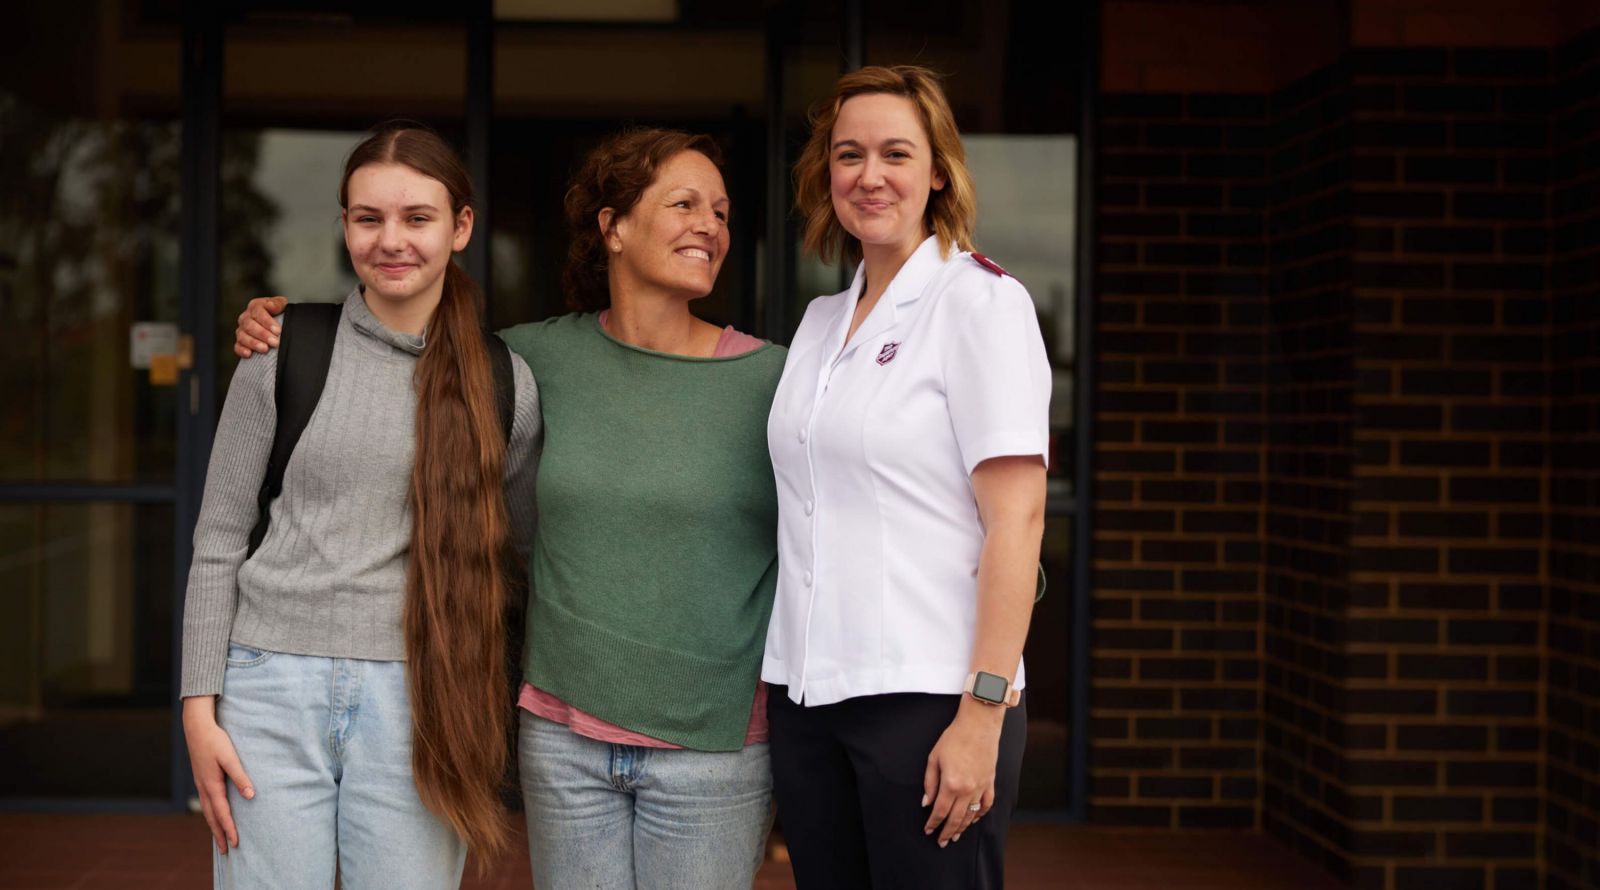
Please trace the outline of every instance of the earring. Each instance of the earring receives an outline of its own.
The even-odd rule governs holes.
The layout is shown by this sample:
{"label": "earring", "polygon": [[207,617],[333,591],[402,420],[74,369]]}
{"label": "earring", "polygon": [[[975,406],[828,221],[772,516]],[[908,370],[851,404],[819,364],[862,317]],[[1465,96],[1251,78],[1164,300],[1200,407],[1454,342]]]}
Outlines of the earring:
{"label": "earring", "polygon": [[620,252],[622,248],[619,241],[614,240],[610,242],[610,247],[613,252]]}

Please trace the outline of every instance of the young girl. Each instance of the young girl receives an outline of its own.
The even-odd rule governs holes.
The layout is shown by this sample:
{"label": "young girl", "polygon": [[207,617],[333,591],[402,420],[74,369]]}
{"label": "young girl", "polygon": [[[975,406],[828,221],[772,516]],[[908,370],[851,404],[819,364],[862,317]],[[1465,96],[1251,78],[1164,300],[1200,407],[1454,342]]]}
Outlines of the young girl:
{"label": "young girl", "polygon": [[346,164],[339,195],[349,257],[361,283],[345,300],[321,397],[287,464],[265,535],[252,553],[248,546],[278,422],[275,395],[279,352],[238,365],[218,428],[195,543],[186,604],[182,687],[185,734],[205,817],[216,841],[218,887],[333,887],[336,871],[344,888],[434,888],[458,885],[467,848],[492,856],[508,844],[497,787],[504,773],[508,724],[504,662],[505,545],[525,549],[541,423],[535,384],[525,361],[511,357],[515,404],[509,445],[497,407],[490,348],[481,332],[480,291],[451,260],[473,234],[472,186],[460,159],[437,134],[412,126],[389,126],[360,142]]}

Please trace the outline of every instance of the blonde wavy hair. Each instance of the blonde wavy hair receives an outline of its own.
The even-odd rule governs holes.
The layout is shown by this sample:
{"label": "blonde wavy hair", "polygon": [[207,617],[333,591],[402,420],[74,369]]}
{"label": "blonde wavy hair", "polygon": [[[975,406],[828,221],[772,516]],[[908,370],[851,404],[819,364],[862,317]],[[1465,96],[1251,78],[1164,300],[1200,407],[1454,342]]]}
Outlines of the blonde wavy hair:
{"label": "blonde wavy hair", "polygon": [[916,108],[931,144],[933,171],[947,180],[943,189],[930,192],[924,219],[927,230],[938,237],[941,254],[947,257],[953,248],[972,251],[977,205],[974,185],[965,161],[965,153],[951,108],[935,72],[920,66],[868,66],[840,77],[830,97],[813,106],[809,118],[811,134],[793,170],[796,208],[804,222],[804,248],[830,264],[837,257],[852,265],[862,258],[861,243],[841,226],[832,204],[829,162],[833,128],[844,102],[858,95],[885,94],[907,97]]}

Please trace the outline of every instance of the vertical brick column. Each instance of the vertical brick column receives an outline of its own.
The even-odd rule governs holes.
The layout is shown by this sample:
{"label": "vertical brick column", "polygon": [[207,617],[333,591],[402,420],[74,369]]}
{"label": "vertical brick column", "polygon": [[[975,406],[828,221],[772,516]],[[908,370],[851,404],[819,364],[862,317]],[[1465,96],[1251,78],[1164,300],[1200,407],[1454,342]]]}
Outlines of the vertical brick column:
{"label": "vertical brick column", "polygon": [[[1356,887],[1389,890],[1600,888],[1600,163],[1600,29],[1556,48],[1358,48],[1263,101],[1240,96],[1141,94],[1107,96],[1100,232],[1100,366],[1091,817],[1102,823],[1165,826],[1248,823],[1244,790],[1259,788],[1258,824]],[[1540,35],[1507,0],[1487,10],[1356,3],[1356,35],[1374,14],[1396,26],[1383,39],[1479,42],[1509,27],[1526,46]]]}
{"label": "vertical brick column", "polygon": [[1353,56],[1352,183],[1356,231],[1354,260],[1355,488],[1345,701],[1347,790],[1354,804],[1349,847],[1357,885],[1409,890],[1536,888],[1538,881],[1541,640],[1545,401],[1547,78],[1549,52],[1542,50],[1357,50]]}
{"label": "vertical brick column", "polygon": [[1103,107],[1098,270],[1097,498],[1091,711],[1091,817],[1101,824],[1252,827],[1256,821],[1259,726],[1259,655],[1264,243],[1266,101],[1261,95],[1106,96]]}
{"label": "vertical brick column", "polygon": [[1600,887],[1600,29],[1556,53],[1552,210],[1551,449],[1550,453],[1549,606],[1547,616],[1547,765],[1545,779],[1545,846],[1547,886],[1555,890]]}
{"label": "vertical brick column", "polygon": [[1271,268],[1267,347],[1268,430],[1265,547],[1263,705],[1263,826],[1293,848],[1338,875],[1348,876],[1346,823],[1355,815],[1342,788],[1341,766],[1346,748],[1363,740],[1348,736],[1343,718],[1344,616],[1348,601],[1352,421],[1351,304],[1349,282],[1349,92],[1344,66],[1336,65],[1304,79],[1274,96],[1272,169]]}

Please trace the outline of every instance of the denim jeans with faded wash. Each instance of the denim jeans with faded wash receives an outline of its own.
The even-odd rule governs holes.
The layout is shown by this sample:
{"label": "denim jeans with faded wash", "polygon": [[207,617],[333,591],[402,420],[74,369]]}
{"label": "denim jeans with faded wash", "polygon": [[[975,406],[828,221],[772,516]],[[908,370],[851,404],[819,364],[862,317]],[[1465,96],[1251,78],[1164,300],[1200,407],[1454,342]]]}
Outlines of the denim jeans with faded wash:
{"label": "denim jeans with faded wash", "polygon": [[222,856],[213,851],[216,890],[268,888],[334,888],[336,870],[343,890],[434,890],[459,886],[466,852],[458,837],[420,801],[411,770],[411,721],[404,662],[303,656],[231,645],[217,710],[218,724],[228,733],[257,792],[246,801],[230,783],[229,798],[240,844]]}
{"label": "denim jeans with faded wash", "polygon": [[767,743],[752,744],[732,753],[630,746],[597,741],[574,733],[567,727],[522,710],[520,714],[519,759],[534,883],[539,890],[657,890],[749,890],[762,857],[771,820],[771,778]]}

